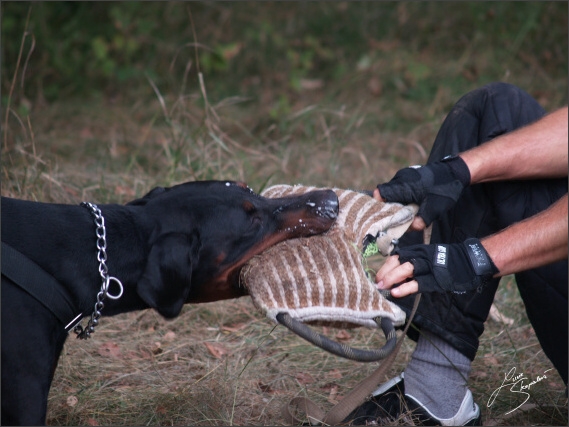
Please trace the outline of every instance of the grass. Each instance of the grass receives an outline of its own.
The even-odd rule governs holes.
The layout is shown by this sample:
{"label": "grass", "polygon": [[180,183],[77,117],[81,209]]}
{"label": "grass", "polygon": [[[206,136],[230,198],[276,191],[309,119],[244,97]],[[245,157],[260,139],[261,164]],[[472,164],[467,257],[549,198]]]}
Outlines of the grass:
{"label": "grass", "polygon": [[[49,425],[113,424],[130,425],[182,425],[283,425],[279,408],[296,395],[307,396],[325,408],[330,408],[360,380],[371,373],[375,366],[339,359],[304,342],[281,327],[276,328],[259,314],[247,297],[239,300],[185,307],[181,316],[172,321],[166,321],[151,311],[105,318],[96,334],[87,342],[71,339],[67,343],[56,374],[49,404]],[[514,311],[515,326],[507,327],[492,321],[488,322],[479,354],[473,365],[470,386],[481,408],[487,425],[563,425],[567,422],[566,400],[562,380],[555,374],[532,389],[530,402],[538,407],[525,412],[517,410],[514,419],[503,415],[522,402],[510,393],[503,393],[489,409],[486,405],[491,394],[501,383],[506,372],[513,367],[534,379],[552,366],[542,353],[518,299],[514,298],[507,303]],[[377,344],[376,333],[363,329],[349,330],[354,345],[368,348]],[[413,348],[413,343],[407,339],[390,374],[394,374],[403,369]],[[328,335],[333,336],[338,332],[328,330]]]}
{"label": "grass", "polygon": [[[33,102],[29,109],[22,108],[23,98],[14,97],[8,104],[2,142],[1,195],[48,202],[77,203],[85,199],[98,203],[123,203],[143,195],[153,187],[200,179],[234,179],[246,181],[257,192],[272,184],[287,183],[369,189],[391,177],[403,165],[423,163],[446,112],[462,94],[492,80],[505,80],[525,88],[549,111],[567,102],[567,76],[546,69],[539,54],[522,49],[526,26],[513,30],[516,51],[502,56],[500,41],[473,37],[459,57],[446,53],[441,31],[436,38],[444,46],[419,49],[419,38],[406,42],[371,40],[373,47],[358,63],[338,63],[347,71],[312,88],[299,80],[300,90],[291,90],[287,78],[278,84],[279,69],[273,69],[275,79],[268,87],[252,84],[245,90],[233,89],[229,97],[216,92],[217,81],[208,74],[178,84],[186,90],[165,90],[149,77],[142,92],[153,96],[67,98],[47,104]],[[328,409],[376,367],[349,361],[325,353],[269,322],[247,298],[185,307],[179,317],[168,322],[151,310],[105,318],[90,341],[67,340],[49,398],[48,425],[283,425],[280,407],[296,396],[307,396]],[[486,404],[511,367],[533,379],[552,367],[540,348],[512,278],[504,279],[495,300],[499,310],[515,321],[511,326],[488,319],[469,383],[487,425],[567,425],[567,402],[562,381],[554,370],[547,373],[547,379],[532,387],[529,407],[521,408],[510,415],[504,415],[520,403],[512,393],[503,392],[491,407]],[[367,347],[380,344],[376,332],[360,328],[347,331],[352,346]],[[415,344],[407,339],[390,374],[402,371]],[[245,57],[255,57],[255,51],[244,50]],[[339,331],[331,329],[325,332],[334,337]]]}

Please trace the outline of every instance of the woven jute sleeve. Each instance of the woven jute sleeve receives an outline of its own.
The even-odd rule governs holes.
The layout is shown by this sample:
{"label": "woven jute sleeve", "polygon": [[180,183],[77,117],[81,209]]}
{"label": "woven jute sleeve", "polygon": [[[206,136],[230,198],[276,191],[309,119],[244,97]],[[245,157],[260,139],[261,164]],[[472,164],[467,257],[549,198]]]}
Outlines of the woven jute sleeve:
{"label": "woven jute sleeve", "polygon": [[[386,256],[393,247],[393,240],[398,238],[409,226],[416,212],[416,207],[390,203],[382,203],[364,194],[349,190],[334,188],[340,203],[339,215],[333,226],[326,233],[306,238],[291,239],[274,246],[255,257],[241,270],[241,282],[247,287],[255,306],[276,322],[276,314],[284,312],[304,323],[324,324],[337,327],[356,326],[378,327],[373,319],[377,317],[388,317],[397,326],[405,322],[405,313],[396,305],[384,298],[378,291],[375,285],[366,275],[362,254],[364,241],[369,235],[376,239],[380,251]],[[261,194],[266,197],[283,197],[288,195],[299,194],[318,189],[314,187],[279,185],[268,188]]]}

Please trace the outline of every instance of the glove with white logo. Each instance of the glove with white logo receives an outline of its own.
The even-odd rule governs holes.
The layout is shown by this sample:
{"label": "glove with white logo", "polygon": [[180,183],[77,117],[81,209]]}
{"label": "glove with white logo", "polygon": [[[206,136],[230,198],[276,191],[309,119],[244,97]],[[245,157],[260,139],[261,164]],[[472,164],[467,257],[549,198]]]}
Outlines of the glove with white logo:
{"label": "glove with white logo", "polygon": [[377,186],[383,199],[388,202],[396,202],[404,204],[413,203],[419,205],[418,215],[422,218],[427,226],[445,212],[454,206],[461,194],[464,188],[470,184],[470,172],[465,162],[458,156],[445,158],[441,161],[418,167],[409,167],[399,170],[390,182]]}
{"label": "glove with white logo", "polygon": [[462,243],[454,244],[444,244],[414,245],[397,249],[392,253],[399,255],[400,263],[410,262],[414,267],[414,279],[418,282],[419,292],[437,292],[442,293],[447,292],[462,293],[482,288],[492,279],[493,275],[499,272],[479,240],[475,238],[470,238]]}

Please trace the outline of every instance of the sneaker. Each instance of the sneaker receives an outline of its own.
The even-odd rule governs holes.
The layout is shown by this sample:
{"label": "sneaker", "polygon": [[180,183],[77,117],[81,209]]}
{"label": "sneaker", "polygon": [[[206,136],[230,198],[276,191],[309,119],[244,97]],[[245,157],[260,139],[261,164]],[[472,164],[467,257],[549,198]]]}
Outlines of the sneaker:
{"label": "sneaker", "polygon": [[396,425],[457,426],[461,425],[468,426],[482,426],[481,414],[478,405],[474,403],[472,393],[468,390],[456,415],[448,419],[440,419],[435,416],[417,399],[410,395],[405,394],[403,373],[383,384],[377,389],[367,401],[353,411],[343,422],[349,425]]}

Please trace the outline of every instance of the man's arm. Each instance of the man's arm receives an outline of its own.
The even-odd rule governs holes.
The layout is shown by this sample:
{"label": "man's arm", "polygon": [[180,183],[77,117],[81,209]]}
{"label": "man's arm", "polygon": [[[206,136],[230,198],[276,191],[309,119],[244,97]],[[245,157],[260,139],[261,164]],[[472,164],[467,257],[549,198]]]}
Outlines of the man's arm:
{"label": "man's arm", "polygon": [[564,107],[531,124],[506,134],[500,136],[486,143],[460,154],[460,156],[468,166],[471,176],[471,184],[493,181],[519,179],[554,178],[568,176],[568,108]]}
{"label": "man's arm", "polygon": [[[513,225],[501,231],[482,240],[481,242],[499,271],[494,277],[498,277],[545,265],[562,259],[566,259],[568,255],[568,196],[565,195],[548,209],[534,216]],[[390,256],[375,276],[379,289],[389,289],[396,284],[413,277],[414,268],[410,261],[400,265],[398,256]],[[393,296],[398,298],[418,292],[419,287],[416,279],[402,284],[398,287],[391,290]]]}
{"label": "man's arm", "polygon": [[548,209],[523,221],[514,224],[500,232],[482,239],[482,243],[500,272],[497,276],[502,276],[542,266],[568,257],[568,196],[565,195]]}
{"label": "man's arm", "polygon": [[[568,108],[564,107],[524,127],[500,136],[479,146],[459,154],[462,161],[463,174],[470,175],[470,184],[502,180],[551,178],[566,177],[568,173]],[[388,183],[379,186],[393,186],[391,192],[402,197],[409,191],[404,182],[393,184],[395,179]],[[410,229],[415,230],[421,230],[425,228],[425,223],[419,214],[414,220]],[[432,203],[429,208],[436,212],[444,208],[436,203]],[[424,166],[425,169],[439,167],[443,164],[437,161],[433,164]],[[377,200],[384,201],[377,187],[373,195]],[[416,183],[412,183],[412,190],[424,188]],[[426,202],[419,201],[423,206]],[[396,197],[392,197],[397,203]]]}

